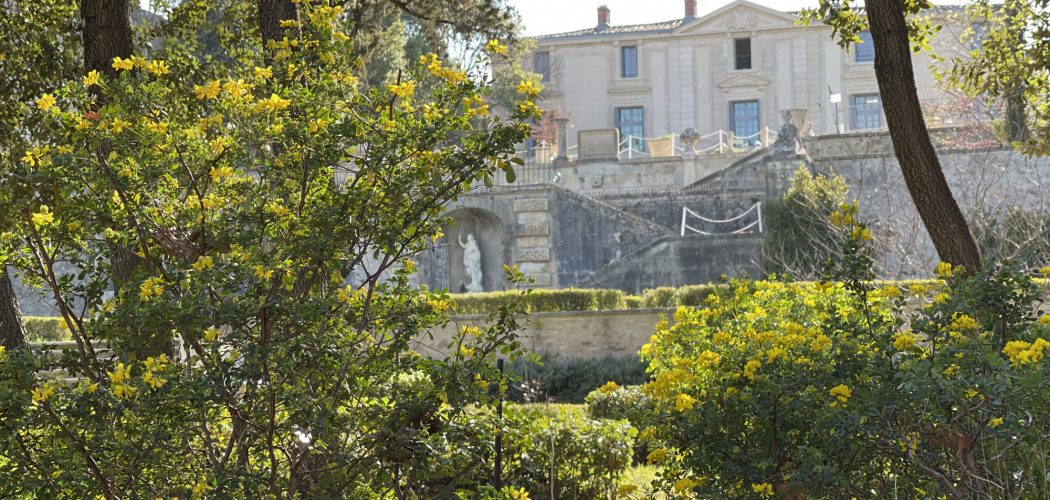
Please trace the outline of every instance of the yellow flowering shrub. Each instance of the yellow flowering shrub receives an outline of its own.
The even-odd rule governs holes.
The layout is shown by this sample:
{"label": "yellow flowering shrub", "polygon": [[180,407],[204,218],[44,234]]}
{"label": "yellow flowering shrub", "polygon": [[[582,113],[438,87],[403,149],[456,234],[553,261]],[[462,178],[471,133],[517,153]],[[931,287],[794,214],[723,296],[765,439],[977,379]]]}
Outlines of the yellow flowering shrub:
{"label": "yellow flowering shrub", "polygon": [[[863,332],[867,324],[880,327],[893,322],[891,311],[882,300],[872,300],[866,308],[854,301],[851,293],[841,285],[830,286],[772,281],[733,281],[728,288],[714,292],[705,307],[677,309],[673,322],[663,323],[641,352],[649,361],[653,380],[642,389],[652,399],[655,434],[677,453],[678,459],[669,461],[667,479],[669,489],[686,484],[701,497],[735,491],[736,496],[773,495],[773,485],[806,484],[822,487],[827,478],[841,477],[863,482],[871,479],[859,475],[853,470],[832,465],[860,453],[864,433],[850,412],[855,398],[871,389],[876,368],[887,361],[883,349]],[[760,491],[736,487],[737,482],[762,486]],[[686,477],[704,477],[710,481],[681,483]],[[666,449],[658,452],[661,462],[668,461]],[[817,461],[816,448],[826,455]]]}
{"label": "yellow flowering shrub", "polygon": [[[494,366],[493,357],[519,357],[514,301],[503,304],[485,325],[436,350],[449,357],[424,358],[411,350],[428,331],[449,321],[450,297],[411,285],[412,256],[428,247],[445,224],[442,207],[502,170],[513,176],[514,146],[527,138],[535,93],[520,94],[521,114],[488,113],[489,88],[484,78],[431,55],[405,64],[398,84],[365,89],[353,75],[362,72],[349,34],[354,21],[328,2],[302,0],[299,18],[266,50],[260,43],[226,46],[221,65],[166,38],[146,55],[114,58],[111,72],[77,75],[24,106],[27,120],[43,124],[25,147],[7,154],[17,171],[3,177],[4,200],[17,200],[17,216],[0,233],[0,255],[57,304],[75,347],[53,358],[4,352],[0,372],[0,498],[270,498],[368,498],[398,489],[422,497],[481,490],[488,483],[492,416],[478,416],[507,380]],[[40,382],[32,375],[46,364],[49,372],[75,383]],[[234,33],[259,35],[241,20]]]}
{"label": "yellow flowering shrub", "polygon": [[[943,263],[936,268],[937,281],[923,285],[918,297],[906,297],[896,285],[889,289],[872,281],[865,232],[851,230],[844,249],[845,259],[826,272],[834,281],[803,283],[733,281],[728,288],[715,290],[702,307],[677,309],[672,321],[662,322],[640,353],[649,363],[652,380],[641,389],[649,398],[650,415],[634,424],[645,428],[642,435],[664,445],[650,452],[650,461],[665,464],[659,485],[668,494],[680,493],[684,484],[697,496],[746,498],[784,496],[847,498],[854,496],[892,497],[894,492],[919,491],[951,495],[955,484],[992,497],[1002,494],[1040,496],[1042,471],[1030,476],[1020,471],[1045,469],[1045,443],[1050,436],[1050,325],[1037,308],[1041,292],[1032,280],[1009,266],[994,265],[973,274]],[[855,205],[847,205],[835,216],[839,224],[858,228]],[[924,305],[906,314],[908,300]],[[699,478],[697,485],[683,478]]]}

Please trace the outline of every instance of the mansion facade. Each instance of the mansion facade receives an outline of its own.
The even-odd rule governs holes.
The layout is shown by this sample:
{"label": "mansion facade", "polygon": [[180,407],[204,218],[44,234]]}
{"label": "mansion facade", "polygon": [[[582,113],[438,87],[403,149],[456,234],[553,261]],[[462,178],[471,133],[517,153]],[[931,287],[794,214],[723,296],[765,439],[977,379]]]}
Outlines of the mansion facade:
{"label": "mansion facade", "polygon": [[[782,109],[807,109],[813,135],[883,128],[885,123],[873,66],[874,52],[869,33],[861,33],[861,41],[846,51],[836,43],[830,26],[815,22],[808,27],[797,24],[798,13],[781,12],[743,0],[737,0],[701,17],[696,16],[696,0],[684,0],[684,17],[664,22],[636,25],[611,25],[609,8],[599,6],[596,26],[576,31],[538,36],[530,67],[541,76],[545,88],[543,108],[567,115],[574,129],[567,137],[570,149],[577,143],[575,131],[616,128],[620,133],[621,149],[630,136],[636,150],[646,147],[640,137],[655,138],[694,127],[703,135],[719,131],[732,132],[737,141],[756,143],[761,131],[780,129]],[[913,55],[919,99],[933,102],[946,96],[937,89],[930,68],[932,60],[927,53]],[[954,30],[942,30],[960,48]]]}

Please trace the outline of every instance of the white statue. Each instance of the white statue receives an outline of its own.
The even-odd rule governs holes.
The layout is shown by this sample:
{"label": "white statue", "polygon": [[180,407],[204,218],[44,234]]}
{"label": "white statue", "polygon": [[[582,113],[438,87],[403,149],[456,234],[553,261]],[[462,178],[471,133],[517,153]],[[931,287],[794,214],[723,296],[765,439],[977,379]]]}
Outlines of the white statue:
{"label": "white statue", "polygon": [[458,238],[458,242],[463,251],[463,256],[464,270],[470,279],[469,283],[465,284],[466,291],[472,293],[485,291],[482,284],[481,254],[480,249],[473,235],[468,232],[465,243],[460,234]]}

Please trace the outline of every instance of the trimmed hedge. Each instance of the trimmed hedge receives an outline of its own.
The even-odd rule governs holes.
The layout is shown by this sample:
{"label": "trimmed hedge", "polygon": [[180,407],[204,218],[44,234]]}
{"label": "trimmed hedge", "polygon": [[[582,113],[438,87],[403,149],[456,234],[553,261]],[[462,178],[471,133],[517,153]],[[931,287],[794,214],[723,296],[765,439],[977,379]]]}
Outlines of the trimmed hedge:
{"label": "trimmed hedge", "polygon": [[28,341],[33,342],[55,342],[69,340],[71,339],[70,332],[66,327],[63,319],[58,317],[48,317],[26,316],[22,318],[27,332]]}
{"label": "trimmed hedge", "polygon": [[549,399],[561,403],[583,403],[588,393],[611,381],[621,385],[639,385],[648,382],[647,363],[641,362],[637,356],[622,356],[590,359],[580,359],[574,358],[562,359],[554,357],[543,359],[539,365],[525,358],[520,359],[508,365],[508,371],[518,380],[509,387],[507,398],[512,401],[534,401],[541,402]]}
{"label": "trimmed hedge", "polygon": [[[626,308],[624,291],[612,289],[583,289],[570,288],[566,289],[537,289],[525,296],[525,311],[532,312],[584,311],[595,310],[613,310]],[[462,294],[450,294],[454,311],[460,314],[486,314],[521,298],[520,292],[513,290],[508,291]]]}
{"label": "trimmed hedge", "polygon": [[[660,287],[646,290],[640,295],[630,295],[615,289],[535,289],[526,297],[526,312],[554,312],[637,309],[644,308],[674,308],[680,306],[702,306],[706,297],[725,284],[705,284],[676,287]],[[516,290],[463,294],[449,294],[455,314],[486,314],[521,298],[520,292]],[[937,280],[930,279],[909,279],[907,280],[876,280],[878,286],[897,285],[905,289],[914,284],[933,285]],[[1035,279],[1036,284],[1047,280]]]}

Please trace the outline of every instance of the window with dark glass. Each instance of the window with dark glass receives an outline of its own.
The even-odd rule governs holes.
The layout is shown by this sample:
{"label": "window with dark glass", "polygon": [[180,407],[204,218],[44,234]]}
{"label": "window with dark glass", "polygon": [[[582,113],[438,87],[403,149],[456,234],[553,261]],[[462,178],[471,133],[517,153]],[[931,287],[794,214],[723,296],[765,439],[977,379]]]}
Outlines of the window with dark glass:
{"label": "window with dark glass", "polygon": [[537,52],[534,56],[534,72],[541,75],[541,81],[546,82],[550,80],[550,56],[549,52]]}
{"label": "window with dark glass", "polygon": [[616,127],[619,131],[621,144],[619,150],[626,151],[629,147],[637,151],[644,151],[644,111],[642,107],[620,107],[615,109]]}
{"label": "window with dark glass", "polygon": [[621,48],[621,77],[626,78],[633,78],[638,76],[638,52],[636,46],[625,46]]}
{"label": "window with dark glass", "polygon": [[760,116],[759,111],[759,104],[758,100],[749,100],[745,101],[734,101],[730,103],[730,127],[734,134],[736,144],[733,146],[750,145],[755,145],[759,143]]}
{"label": "window with dark glass", "polygon": [[860,94],[851,96],[850,101],[851,125],[853,130],[864,130],[877,129],[882,127],[882,119],[881,100],[879,94]]}
{"label": "window with dark glass", "polygon": [[746,70],[752,68],[752,53],[751,38],[740,38],[734,40],[734,68],[737,70]]}
{"label": "window with dark glass", "polygon": [[871,34],[869,31],[863,31],[858,34],[861,41],[855,44],[855,62],[870,62],[874,60],[874,47]]}

